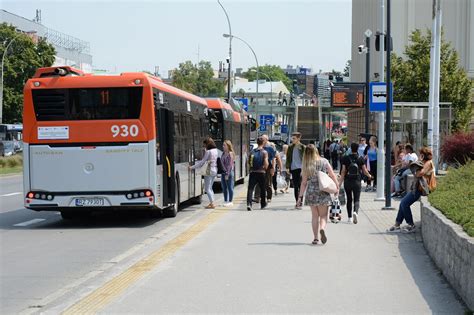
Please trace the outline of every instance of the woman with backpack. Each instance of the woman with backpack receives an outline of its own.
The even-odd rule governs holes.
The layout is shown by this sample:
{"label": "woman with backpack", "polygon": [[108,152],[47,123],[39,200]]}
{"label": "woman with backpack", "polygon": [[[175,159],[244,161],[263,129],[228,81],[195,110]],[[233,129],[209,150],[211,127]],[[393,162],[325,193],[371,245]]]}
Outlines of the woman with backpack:
{"label": "woman with backpack", "polygon": [[196,162],[194,166],[189,166],[189,169],[198,169],[202,167],[206,164],[206,168],[204,176],[205,187],[205,191],[209,199],[209,204],[204,208],[209,209],[215,209],[214,200],[214,192],[212,187],[214,182],[214,180],[217,175],[217,165],[218,151],[214,141],[210,136],[204,142],[205,148],[205,152],[204,156],[202,160]]}
{"label": "woman with backpack", "polygon": [[[367,167],[369,171],[372,176],[372,179],[368,179],[366,188],[365,190],[366,192],[371,191],[376,191],[377,181],[377,150],[378,152],[377,143],[377,139],[375,136],[371,136],[369,140],[369,146],[367,146],[364,153],[365,155],[366,162],[368,163],[368,167]],[[373,183],[373,185],[371,188],[371,183]]]}
{"label": "woman with backpack", "polygon": [[312,214],[312,228],[314,236],[312,243],[315,245],[319,243],[319,238],[324,245],[327,241],[327,237],[325,231],[326,224],[327,224],[329,204],[332,202],[332,198],[330,194],[321,190],[319,186],[318,171],[326,172],[338,187],[339,187],[336,176],[328,160],[320,156],[314,145],[308,145],[304,152],[302,164],[302,181],[297,204],[301,205],[303,199],[303,195],[306,190],[305,199],[305,205],[310,206]]}
{"label": "woman with backpack", "polygon": [[233,146],[230,140],[225,140],[223,146],[223,153],[221,157],[221,161],[223,169],[223,174],[221,174],[221,185],[224,197],[224,206],[227,207],[233,206],[234,177],[234,167],[235,155],[234,151]]}
{"label": "woman with backpack", "polygon": [[[340,186],[344,182],[344,189],[346,193],[347,201],[347,206],[348,222],[351,223],[357,224],[358,220],[359,205],[360,201],[362,172],[370,179],[373,179],[366,167],[364,158],[358,156],[358,152],[357,152],[359,145],[356,143],[351,143],[351,154],[343,157],[341,161],[342,167],[339,182]],[[352,210],[352,206],[354,206],[354,213]]]}
{"label": "woman with backpack", "polygon": [[[415,178],[410,192],[406,194],[400,202],[398,214],[394,225],[388,229],[388,232],[398,232],[400,231],[408,233],[415,231],[415,226],[412,215],[411,209],[411,205],[417,201],[422,195],[426,195],[433,191],[436,187],[436,182],[434,166],[432,159],[432,151],[427,147],[422,147],[420,150],[420,160],[410,165],[410,171],[414,174]],[[401,225],[405,219],[408,225],[401,229]]]}

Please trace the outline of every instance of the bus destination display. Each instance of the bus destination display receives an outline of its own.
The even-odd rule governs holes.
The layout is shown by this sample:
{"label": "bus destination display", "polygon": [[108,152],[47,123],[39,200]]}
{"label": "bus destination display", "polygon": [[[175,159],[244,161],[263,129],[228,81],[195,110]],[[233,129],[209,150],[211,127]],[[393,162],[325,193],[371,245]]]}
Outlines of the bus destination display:
{"label": "bus destination display", "polygon": [[331,88],[331,107],[363,107],[364,105],[365,83],[335,83]]}

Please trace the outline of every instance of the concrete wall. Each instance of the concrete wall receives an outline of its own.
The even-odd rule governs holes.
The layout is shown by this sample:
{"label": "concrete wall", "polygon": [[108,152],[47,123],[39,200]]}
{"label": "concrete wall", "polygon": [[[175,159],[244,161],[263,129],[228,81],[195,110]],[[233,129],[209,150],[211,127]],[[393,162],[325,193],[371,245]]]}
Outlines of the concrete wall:
{"label": "concrete wall", "polygon": [[460,226],[447,219],[440,211],[431,206],[426,197],[422,197],[421,202],[421,218],[423,243],[428,253],[438,267],[451,285],[457,292],[471,310],[474,310],[474,238],[467,235]]}

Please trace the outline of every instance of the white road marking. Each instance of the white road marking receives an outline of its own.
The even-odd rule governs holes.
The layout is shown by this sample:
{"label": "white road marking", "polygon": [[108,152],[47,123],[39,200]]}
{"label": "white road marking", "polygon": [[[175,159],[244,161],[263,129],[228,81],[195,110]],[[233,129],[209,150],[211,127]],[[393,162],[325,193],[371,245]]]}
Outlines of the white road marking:
{"label": "white road marking", "polygon": [[29,225],[41,222],[47,220],[45,219],[34,219],[24,222],[13,225],[15,226],[24,227]]}
{"label": "white road marking", "polygon": [[19,195],[23,193],[21,192],[13,192],[15,193],[11,193],[2,195],[2,197],[5,197]]}

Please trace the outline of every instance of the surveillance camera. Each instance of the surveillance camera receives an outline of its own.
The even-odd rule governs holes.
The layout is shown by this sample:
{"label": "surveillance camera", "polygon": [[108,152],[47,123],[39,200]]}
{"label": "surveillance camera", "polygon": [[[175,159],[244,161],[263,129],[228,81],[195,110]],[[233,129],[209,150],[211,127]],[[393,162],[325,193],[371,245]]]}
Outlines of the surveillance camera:
{"label": "surveillance camera", "polygon": [[230,61],[230,57],[227,57],[226,60],[227,63],[231,62]]}
{"label": "surveillance camera", "polygon": [[359,54],[361,54],[362,53],[364,49],[364,45],[360,45],[359,44],[358,49]]}

